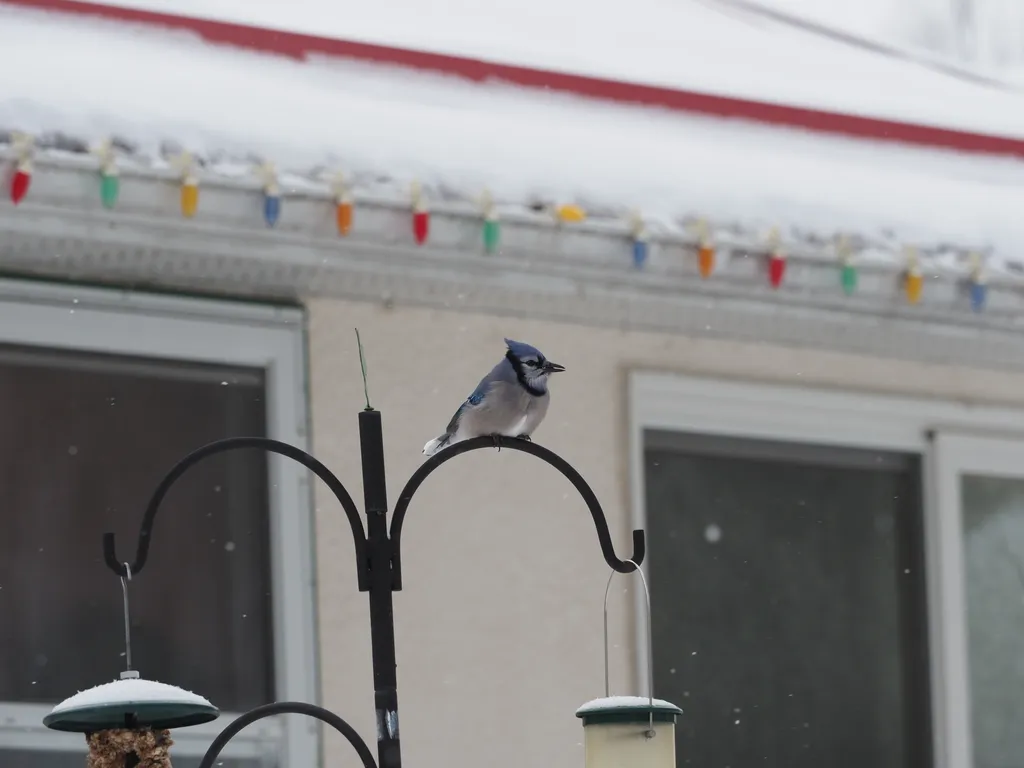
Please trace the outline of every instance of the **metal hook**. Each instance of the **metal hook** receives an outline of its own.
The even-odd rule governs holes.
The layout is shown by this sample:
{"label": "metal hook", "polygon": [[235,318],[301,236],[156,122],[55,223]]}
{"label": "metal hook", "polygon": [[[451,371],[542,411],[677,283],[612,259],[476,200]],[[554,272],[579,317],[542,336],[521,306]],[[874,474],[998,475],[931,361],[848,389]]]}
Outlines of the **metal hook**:
{"label": "metal hook", "polygon": [[139,673],[132,669],[132,662],[130,628],[130,614],[128,590],[128,583],[132,578],[131,566],[127,562],[123,564],[126,576],[121,576],[120,579],[122,587],[123,601],[124,634],[125,638],[126,656],[126,670],[121,673],[120,679],[134,679],[139,677]]}
{"label": "metal hook", "polygon": [[620,573],[629,573],[638,568],[645,558],[645,536],[643,530],[632,530],[632,554],[629,560],[621,560],[616,555],[605,514],[594,492],[577,470],[559,455],[535,442],[513,438],[481,436],[450,445],[425,460],[409,479],[400,494],[391,519],[390,534],[393,543],[392,576],[395,591],[402,589],[401,537],[404,521],[413,496],[428,476],[446,462],[468,451],[493,448],[496,444],[504,448],[530,454],[545,462],[561,473],[574,487],[586,505],[593,519],[602,553],[608,566]]}
{"label": "metal hook", "polygon": [[[339,479],[324,465],[302,449],[274,439],[262,437],[233,437],[215,441],[195,450],[180,460],[163,478],[151,497],[144,513],[140,528],[135,557],[130,570],[138,575],[146,564],[157,513],[167,493],[186,471],[207,457],[224,452],[247,448],[257,448],[266,452],[284,456],[300,463],[324,481],[342,507],[353,533],[357,563],[363,563],[366,538],[357,508],[350,495]],[[128,568],[117,556],[114,533],[106,533],[103,537],[103,550],[105,563],[118,577],[130,576]],[[359,569],[359,587],[362,592],[369,589],[364,568]]]}
{"label": "metal hook", "polygon": [[[651,618],[650,596],[645,576],[637,563],[627,558],[624,562],[633,564],[635,568],[633,572],[639,575],[642,583],[645,597],[648,670],[649,716],[649,728],[645,735],[649,739],[654,737],[655,733],[653,725],[653,650]],[[605,697],[610,697],[609,646],[608,613],[608,597],[612,580],[618,571],[613,569],[606,584],[604,599],[604,657],[605,679]]]}

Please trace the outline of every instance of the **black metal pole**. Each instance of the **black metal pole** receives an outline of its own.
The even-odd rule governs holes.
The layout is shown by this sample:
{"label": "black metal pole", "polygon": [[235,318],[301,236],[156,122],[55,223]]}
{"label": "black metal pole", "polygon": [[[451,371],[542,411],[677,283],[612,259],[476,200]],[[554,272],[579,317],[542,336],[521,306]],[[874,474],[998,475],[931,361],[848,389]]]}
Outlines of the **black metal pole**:
{"label": "black metal pole", "polygon": [[[426,460],[406,484],[399,497],[389,528],[381,413],[368,407],[359,414],[360,447],[367,528],[365,535],[355,503],[339,479],[309,453],[288,444],[265,437],[236,437],[215,441],[186,455],[168,472],[155,491],[144,513],[131,574],[137,575],[145,566],[157,512],[170,487],[191,467],[208,457],[227,451],[252,448],[282,455],[301,463],[325,482],[342,507],[353,533],[359,590],[369,592],[370,622],[379,768],[401,768],[397,690],[396,649],[392,594],[402,589],[400,541],[405,515],[417,488],[442,464],[465,452],[498,446],[529,453],[555,468],[573,484],[591,513],[605,561],[617,572],[629,573],[642,563],[646,551],[643,530],[633,530],[633,553],[627,561],[616,557],[604,512],[591,488],[577,471],[560,456],[534,443],[513,438],[491,437],[474,438],[449,447]],[[212,745],[200,768],[208,768],[230,738],[251,721],[277,713],[295,712],[316,717],[340,730],[356,748],[367,767],[373,764],[369,751],[350,727],[331,713],[316,706],[290,702],[264,705],[237,719]],[[106,533],[103,538],[104,560],[117,576],[127,576],[128,566],[117,556],[114,534]]]}
{"label": "black metal pole", "polygon": [[366,566],[368,574],[372,656],[378,748],[378,762],[381,768],[400,768],[401,764],[397,685],[395,629],[393,611],[392,543],[388,535],[386,479],[381,415],[378,411],[367,409],[359,413],[360,444],[365,510],[367,522]]}

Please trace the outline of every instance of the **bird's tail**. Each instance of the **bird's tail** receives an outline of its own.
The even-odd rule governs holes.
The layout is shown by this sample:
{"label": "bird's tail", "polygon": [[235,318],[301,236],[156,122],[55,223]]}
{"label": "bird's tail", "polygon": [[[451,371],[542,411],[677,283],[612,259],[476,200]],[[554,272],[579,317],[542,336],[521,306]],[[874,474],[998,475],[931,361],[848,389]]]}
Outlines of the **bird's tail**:
{"label": "bird's tail", "polygon": [[423,453],[430,457],[448,445],[451,439],[451,435],[446,433],[427,442],[423,449]]}

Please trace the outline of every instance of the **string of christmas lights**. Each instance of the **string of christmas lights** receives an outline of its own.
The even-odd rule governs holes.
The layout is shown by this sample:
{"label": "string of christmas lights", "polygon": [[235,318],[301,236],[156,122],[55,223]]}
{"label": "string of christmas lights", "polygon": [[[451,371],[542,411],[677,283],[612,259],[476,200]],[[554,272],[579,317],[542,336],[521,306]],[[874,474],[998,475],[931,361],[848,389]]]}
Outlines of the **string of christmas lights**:
{"label": "string of christmas lights", "polygon": [[[19,133],[12,136],[13,163],[9,190],[12,203],[18,205],[27,197],[32,181],[35,147],[32,135]],[[90,151],[98,160],[100,202],[105,209],[114,210],[120,195],[120,175],[112,142],[108,139]],[[197,215],[199,200],[199,178],[192,154],[183,153],[170,161],[180,180],[180,207],[182,216],[189,220]],[[253,169],[261,184],[263,219],[269,228],[277,226],[282,210],[282,196],[277,173],[272,163],[264,163]],[[698,274],[708,280],[716,271],[716,245],[711,225],[704,219],[686,225],[685,229],[696,240],[695,249]],[[902,286],[907,304],[918,305],[923,299],[924,281],[918,249],[905,245],[903,252]],[[649,263],[651,242],[649,231],[642,213],[634,210],[626,217],[633,267],[641,270]],[[493,196],[486,189],[480,197],[480,215],[483,251],[494,255],[500,250],[501,224]],[[353,230],[355,200],[341,173],[333,177],[330,185],[336,212],[336,225],[339,236],[348,236]],[[768,232],[763,253],[767,256],[766,271],[771,289],[781,289],[786,276],[787,256],[777,226]],[[835,251],[839,269],[839,287],[846,296],[855,295],[859,282],[858,265],[848,237],[844,235],[836,239]],[[430,233],[430,211],[422,186],[415,180],[410,187],[411,232],[416,245],[425,245]],[[975,312],[982,312],[987,305],[988,281],[982,254],[971,252],[967,284],[970,307]],[[589,218],[586,210],[578,204],[563,203],[534,207],[534,211],[546,211],[556,225],[583,223]]]}

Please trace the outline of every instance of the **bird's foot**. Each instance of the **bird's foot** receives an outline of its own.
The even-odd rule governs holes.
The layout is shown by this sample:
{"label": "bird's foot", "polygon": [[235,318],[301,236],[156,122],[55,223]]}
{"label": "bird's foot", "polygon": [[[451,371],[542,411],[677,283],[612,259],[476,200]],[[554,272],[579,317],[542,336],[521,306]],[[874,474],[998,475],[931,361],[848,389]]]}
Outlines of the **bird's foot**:
{"label": "bird's foot", "polygon": [[527,434],[524,433],[517,436],[516,439],[523,440],[528,442],[532,442],[532,438]]}
{"label": "bird's foot", "polygon": [[493,432],[490,436],[494,444],[494,446],[500,453],[501,447],[501,435]]}

